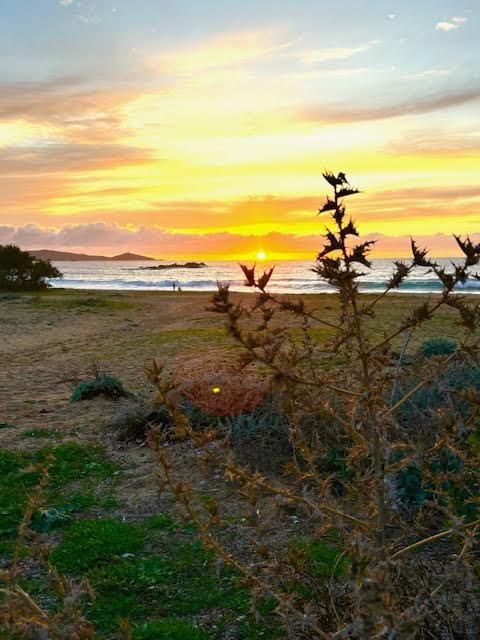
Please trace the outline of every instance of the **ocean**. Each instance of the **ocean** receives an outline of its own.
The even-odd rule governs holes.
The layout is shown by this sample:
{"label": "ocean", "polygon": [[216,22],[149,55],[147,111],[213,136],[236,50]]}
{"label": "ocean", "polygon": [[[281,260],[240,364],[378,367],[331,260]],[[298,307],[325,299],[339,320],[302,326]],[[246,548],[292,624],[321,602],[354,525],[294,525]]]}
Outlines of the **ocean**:
{"label": "ocean", "polygon": [[[173,284],[180,287],[185,291],[215,291],[218,281],[229,282],[232,291],[249,291],[243,284],[244,279],[238,263],[230,261],[208,261],[206,267],[198,269],[184,269],[150,270],[141,268],[157,264],[151,262],[54,262],[64,275],[64,279],[52,281],[51,286],[80,289],[123,290],[173,290]],[[276,263],[262,262],[257,265],[259,273],[272,266],[276,267],[268,288],[274,293],[308,293],[333,292],[332,287],[322,281],[311,270],[314,265],[313,261],[280,261]],[[393,259],[373,259],[371,271],[362,267],[361,290],[367,292],[379,292],[384,289],[393,271]],[[428,293],[441,291],[441,285],[432,273],[426,268],[417,268],[400,290],[402,292]],[[480,293],[480,282],[473,279],[464,286],[459,286],[457,290],[472,293]],[[456,259],[435,259],[440,264],[450,265]],[[158,264],[167,264],[161,260]]]}

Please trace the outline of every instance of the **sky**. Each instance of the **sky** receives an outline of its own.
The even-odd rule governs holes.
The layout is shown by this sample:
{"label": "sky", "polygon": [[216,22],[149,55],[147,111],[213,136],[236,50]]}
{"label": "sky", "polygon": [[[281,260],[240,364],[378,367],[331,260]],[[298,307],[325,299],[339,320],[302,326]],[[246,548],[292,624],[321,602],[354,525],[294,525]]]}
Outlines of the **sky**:
{"label": "sky", "polygon": [[0,243],[12,242],[26,249],[51,248],[111,255],[128,250],[156,257],[244,259],[263,251],[271,259],[310,258],[319,250],[327,219],[316,214],[328,190],[322,171],[344,172],[363,193],[349,199],[348,206],[364,237],[377,239],[375,256],[405,256],[411,234],[440,257],[458,253],[450,234],[469,234],[480,243],[480,2],[476,0],[241,0],[0,0]]}

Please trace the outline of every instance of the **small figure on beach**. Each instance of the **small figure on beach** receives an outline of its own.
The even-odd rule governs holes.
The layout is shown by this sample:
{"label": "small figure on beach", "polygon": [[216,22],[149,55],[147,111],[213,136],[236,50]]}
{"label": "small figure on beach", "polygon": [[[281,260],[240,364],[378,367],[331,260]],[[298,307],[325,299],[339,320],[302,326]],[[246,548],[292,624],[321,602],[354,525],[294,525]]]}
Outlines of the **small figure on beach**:
{"label": "small figure on beach", "polygon": [[174,292],[176,290],[176,286],[174,281],[172,284],[173,290]]}

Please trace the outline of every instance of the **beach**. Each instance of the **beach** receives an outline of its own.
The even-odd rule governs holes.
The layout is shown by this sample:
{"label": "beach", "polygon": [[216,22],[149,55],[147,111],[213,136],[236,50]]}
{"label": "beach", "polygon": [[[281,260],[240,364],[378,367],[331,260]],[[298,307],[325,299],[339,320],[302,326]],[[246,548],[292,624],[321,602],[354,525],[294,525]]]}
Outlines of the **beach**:
{"label": "beach", "polygon": [[[205,309],[210,305],[212,293],[141,291],[84,291],[53,289],[42,293],[4,294],[0,300],[0,358],[2,365],[0,372],[0,422],[15,424],[16,430],[0,430],[0,443],[20,443],[23,429],[56,429],[66,436],[102,437],[103,426],[116,410],[115,402],[100,398],[88,403],[70,403],[70,391],[59,379],[74,373],[83,374],[93,362],[119,378],[130,391],[137,392],[144,390],[147,384],[144,369],[154,359],[162,361],[172,373],[191,372],[207,363],[232,363],[238,352],[232,339],[226,335],[223,317]],[[379,303],[377,317],[369,321],[371,334],[380,337],[412,308],[427,297],[419,294],[391,294]],[[415,348],[423,338],[435,336],[457,338],[459,333],[454,312],[446,307],[412,337],[410,347]],[[328,294],[302,295],[309,306],[328,320],[334,320],[338,307],[336,297]],[[329,337],[328,331],[318,327],[313,334],[320,341]],[[251,293],[245,293],[240,295],[246,300],[253,300]],[[371,300],[374,296],[365,294],[362,299]]]}

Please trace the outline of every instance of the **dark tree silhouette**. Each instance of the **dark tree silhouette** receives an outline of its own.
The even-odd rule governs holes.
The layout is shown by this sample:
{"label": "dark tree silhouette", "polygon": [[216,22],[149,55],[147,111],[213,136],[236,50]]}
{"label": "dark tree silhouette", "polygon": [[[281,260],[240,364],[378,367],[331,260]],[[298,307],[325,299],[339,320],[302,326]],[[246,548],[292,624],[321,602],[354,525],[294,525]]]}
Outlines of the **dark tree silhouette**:
{"label": "dark tree silhouette", "polygon": [[39,259],[27,252],[14,245],[0,245],[0,290],[14,291],[17,290],[37,290],[49,287],[48,279],[63,277],[62,273],[48,261]]}

